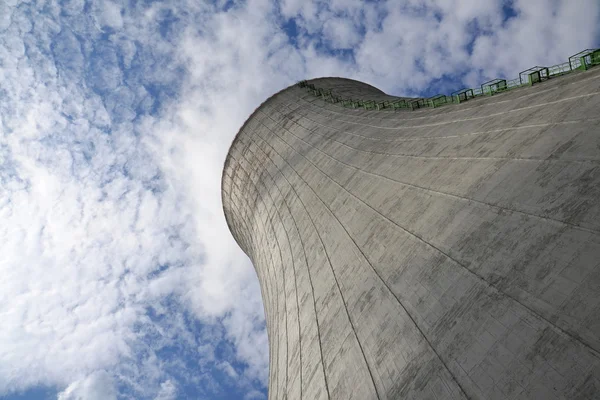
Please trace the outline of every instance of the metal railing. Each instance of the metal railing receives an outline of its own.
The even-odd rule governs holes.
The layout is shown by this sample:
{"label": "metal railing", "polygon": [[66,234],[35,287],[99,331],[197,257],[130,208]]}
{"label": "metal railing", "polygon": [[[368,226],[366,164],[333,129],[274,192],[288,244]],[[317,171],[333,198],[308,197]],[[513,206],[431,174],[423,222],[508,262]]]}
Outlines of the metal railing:
{"label": "metal railing", "polygon": [[549,67],[549,71],[550,77],[564,75],[564,74],[572,72],[572,70],[570,62],[564,62],[566,63],[559,64]]}
{"label": "metal railing", "polygon": [[570,56],[568,61],[570,65],[571,70],[578,69],[576,68],[581,68],[582,65],[585,66],[585,58],[592,53],[598,50],[599,49],[588,49],[581,51],[571,56]]}
{"label": "metal railing", "polygon": [[520,72],[518,78],[510,80],[498,78],[484,83],[478,88],[465,88],[454,92],[449,95],[440,94],[429,98],[388,100],[381,101],[346,98],[336,94],[330,89],[317,88],[314,84],[303,81],[297,83],[298,87],[305,88],[314,95],[328,102],[336,103],[348,108],[362,108],[366,110],[398,110],[403,109],[414,110],[425,107],[434,108],[449,104],[458,104],[477,97],[489,96],[525,86],[530,86],[534,84],[580,70],[586,70],[600,64],[600,49],[586,49],[571,56],[567,62],[548,67],[542,66],[536,66]]}
{"label": "metal railing", "polygon": [[483,94],[492,95],[495,93],[497,93],[508,89],[507,85],[507,81],[504,79],[493,79],[482,84],[481,86],[481,90]]}

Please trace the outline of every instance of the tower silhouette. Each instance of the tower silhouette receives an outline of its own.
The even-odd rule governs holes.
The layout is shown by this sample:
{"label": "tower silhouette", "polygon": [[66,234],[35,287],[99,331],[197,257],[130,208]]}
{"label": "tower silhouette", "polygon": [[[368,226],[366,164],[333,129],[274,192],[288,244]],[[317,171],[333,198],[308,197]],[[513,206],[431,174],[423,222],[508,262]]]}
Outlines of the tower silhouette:
{"label": "tower silhouette", "polygon": [[526,70],[515,91],[508,80],[492,80],[479,90],[466,90],[425,100],[392,97],[365,83],[339,78],[322,78],[296,84],[272,96],[250,116],[234,140],[225,163],[222,186],[224,212],[232,234],[255,266],[263,296],[270,350],[269,399],[598,399],[600,393],[600,67],[554,79],[553,69]]}

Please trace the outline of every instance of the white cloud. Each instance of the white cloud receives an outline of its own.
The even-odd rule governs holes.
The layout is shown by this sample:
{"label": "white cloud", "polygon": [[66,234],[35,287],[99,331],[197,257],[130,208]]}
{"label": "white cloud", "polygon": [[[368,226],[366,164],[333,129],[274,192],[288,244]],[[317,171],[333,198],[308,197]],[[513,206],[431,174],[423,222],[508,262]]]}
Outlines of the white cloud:
{"label": "white cloud", "polygon": [[117,392],[112,377],[105,371],[97,371],[85,378],[74,382],[70,385],[62,392],[58,394],[58,400],[117,400]]}
{"label": "white cloud", "polygon": [[121,14],[121,9],[120,5],[116,4],[109,0],[104,0],[99,6],[98,19],[100,24],[104,26],[108,26],[115,29],[119,29],[123,27],[123,20]]}
{"label": "white cloud", "polygon": [[332,48],[337,49],[349,49],[354,47],[360,42],[361,38],[356,26],[350,20],[341,18],[333,18],[325,21],[323,32],[324,38],[329,41]]}
{"label": "white cloud", "polygon": [[161,387],[159,392],[155,399],[156,400],[175,400],[177,397],[177,392],[178,392],[176,384],[171,381],[172,380],[168,380],[162,383],[161,382]]}
{"label": "white cloud", "polygon": [[[482,70],[485,76],[493,78],[497,75],[508,75],[512,77],[520,71],[535,65],[543,64],[548,65],[565,62],[569,56],[583,49],[597,45],[600,32],[597,24],[600,17],[600,3],[593,0],[584,0],[578,3],[576,8],[571,2],[564,1],[556,2],[530,2],[518,0],[514,2],[515,10],[519,13],[517,17],[510,20],[492,35],[479,36],[475,41],[472,59],[473,66]],[[588,31],[581,36],[573,33],[580,31],[583,26]]]}
{"label": "white cloud", "polygon": [[[515,1],[516,17],[505,23],[499,18],[502,1],[409,1],[365,2],[350,0],[304,2],[251,0],[221,12],[207,3],[190,2],[133,6],[110,1],[92,4],[93,18],[84,15],[84,1],[66,2],[0,3],[0,166],[0,359],[0,395],[37,385],[58,386],[61,400],[90,397],[95,393],[110,399],[122,385],[132,398],[175,398],[181,378],[218,392],[220,385],[209,377],[211,369],[221,368],[236,379],[250,398],[259,398],[267,378],[268,356],[260,293],[253,269],[230,236],[221,211],[220,190],[221,169],[230,142],[248,114],[270,94],[300,79],[328,75],[356,77],[398,94],[426,90],[434,79],[466,73],[465,84],[476,85],[485,77],[510,76],[533,64],[558,62],[579,50],[593,45],[598,36],[599,3],[585,0],[576,8],[567,1]],[[296,18],[298,36],[290,41],[282,27],[287,18]],[[336,48],[352,49],[354,58],[338,58],[329,51]],[[200,334],[189,326],[188,313],[204,324]],[[201,374],[189,373],[186,357],[194,357]],[[215,349],[221,341],[235,346],[224,356]],[[164,355],[160,350],[176,346],[187,355]]]}
{"label": "white cloud", "polygon": [[217,367],[231,378],[234,379],[238,378],[238,374],[229,362],[223,361],[218,364]]}

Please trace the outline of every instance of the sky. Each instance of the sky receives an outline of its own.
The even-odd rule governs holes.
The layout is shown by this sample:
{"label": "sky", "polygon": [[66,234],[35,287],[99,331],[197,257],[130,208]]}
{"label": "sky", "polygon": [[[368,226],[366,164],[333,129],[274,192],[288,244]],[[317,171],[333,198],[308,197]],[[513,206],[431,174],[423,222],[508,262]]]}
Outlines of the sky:
{"label": "sky", "polygon": [[231,140],[250,113],[271,94],[299,80],[323,76],[340,76],[363,80],[393,95],[431,96],[477,85],[492,78],[514,78],[527,67],[560,63],[582,49],[600,47],[600,3],[596,0],[341,0],[227,1],[177,0],[158,2],[142,0],[0,0],[0,399],[156,399],[266,399],[268,370],[268,344],[259,284],[252,266],[229,234],[221,209],[220,182],[223,163]]}

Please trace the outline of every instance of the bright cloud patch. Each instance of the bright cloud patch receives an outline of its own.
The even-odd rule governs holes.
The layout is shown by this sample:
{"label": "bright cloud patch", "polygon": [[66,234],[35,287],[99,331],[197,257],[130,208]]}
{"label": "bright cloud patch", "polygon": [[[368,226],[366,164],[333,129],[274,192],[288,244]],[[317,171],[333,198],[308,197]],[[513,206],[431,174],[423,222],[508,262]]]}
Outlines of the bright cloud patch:
{"label": "bright cloud patch", "polygon": [[323,30],[324,38],[329,42],[331,47],[335,49],[351,49],[359,43],[362,38],[353,23],[349,20],[341,18],[334,18],[325,22]]}
{"label": "bright cloud patch", "polygon": [[116,391],[113,378],[105,371],[98,371],[79,381],[76,381],[71,384],[62,392],[58,394],[58,400],[77,400],[81,399],[92,400],[112,400],[117,398],[117,391]]}
{"label": "bright cloud patch", "polygon": [[221,169],[230,142],[247,116],[270,94],[300,79],[328,75],[358,78],[395,94],[436,94],[501,76],[511,77],[531,65],[555,63],[584,48],[599,46],[600,4],[594,0],[583,0],[575,8],[570,1],[395,1],[365,2],[352,0],[320,1],[173,2],[163,3],[105,1],[0,1],[0,287],[0,397],[39,387],[55,388],[59,399],[85,399],[265,398],[268,370],[268,350],[260,292],[253,268],[230,237],[221,211],[220,190]]}

